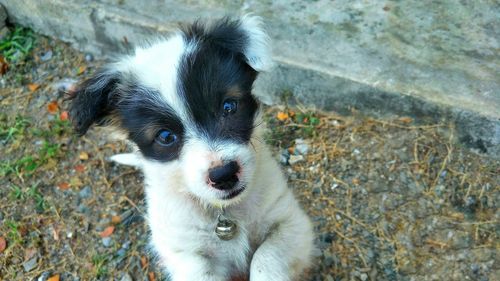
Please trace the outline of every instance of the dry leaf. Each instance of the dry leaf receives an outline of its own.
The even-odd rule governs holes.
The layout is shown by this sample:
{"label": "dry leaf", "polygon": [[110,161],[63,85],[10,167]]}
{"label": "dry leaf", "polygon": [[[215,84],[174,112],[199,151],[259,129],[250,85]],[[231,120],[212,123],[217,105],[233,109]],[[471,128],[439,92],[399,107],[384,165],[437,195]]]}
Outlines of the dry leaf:
{"label": "dry leaf", "polygon": [[59,239],[58,229],[57,231],[54,227],[52,230],[53,237],[55,241],[58,241]]}
{"label": "dry leaf", "polygon": [[121,221],[121,217],[119,216],[115,216],[117,215],[111,217],[111,222],[114,224],[119,224]]}
{"label": "dry leaf", "polygon": [[28,248],[27,250],[26,248],[24,255],[24,259],[25,261],[30,259],[34,257],[37,253],[38,255],[38,250],[34,248]]}
{"label": "dry leaf", "polygon": [[144,270],[148,265],[148,262],[146,257],[145,256],[141,256],[141,265]]}
{"label": "dry leaf", "polygon": [[149,281],[155,281],[156,280],[155,277],[155,273],[153,272],[149,272],[148,275]]}
{"label": "dry leaf", "polygon": [[2,75],[6,73],[9,67],[8,63],[7,63],[2,55],[0,55],[0,75]]}
{"label": "dry leaf", "polygon": [[70,184],[66,182],[63,182],[58,184],[59,189],[64,190],[65,190],[69,189],[70,185]]}
{"label": "dry leaf", "polygon": [[116,145],[111,143],[108,143],[107,145],[106,143],[104,147],[109,148],[113,150],[117,149],[116,148]]}
{"label": "dry leaf", "polygon": [[0,253],[1,253],[5,250],[7,246],[7,242],[6,242],[5,238],[0,236]]}
{"label": "dry leaf", "polygon": [[35,92],[40,86],[39,84],[33,83],[29,83],[27,86],[30,92]]}
{"label": "dry leaf", "polygon": [[77,187],[79,187],[83,185],[82,181],[76,176],[70,179],[70,186]]}
{"label": "dry leaf", "polygon": [[352,183],[356,185],[357,185],[361,182],[360,181],[358,178],[354,178],[353,180],[352,178]]}
{"label": "dry leaf", "polygon": [[105,237],[109,237],[114,231],[115,227],[113,226],[109,226],[107,227],[100,233],[100,237],[105,238]]}
{"label": "dry leaf", "polygon": [[80,75],[84,73],[86,69],[86,66],[80,66],[77,70],[77,75]]}
{"label": "dry leaf", "polygon": [[61,112],[60,116],[60,120],[63,121],[64,121],[68,120],[69,116],[68,111],[64,111],[62,112]]}
{"label": "dry leaf", "polygon": [[47,281],[59,281],[60,279],[60,278],[59,274],[57,274],[47,279]]}
{"label": "dry leaf", "polygon": [[85,171],[86,167],[84,165],[78,164],[79,165],[75,165],[74,169],[76,169],[74,170],[81,173]]}
{"label": "dry leaf", "polygon": [[408,124],[412,122],[414,120],[410,117],[402,117],[398,119],[400,122]]}
{"label": "dry leaf", "polygon": [[46,161],[48,162],[43,165],[43,169],[47,170],[51,170],[55,168],[56,167],[58,163],[55,159],[51,158]]}
{"label": "dry leaf", "polygon": [[441,249],[447,248],[448,246],[448,244],[444,242],[434,240],[430,239],[428,239],[427,238],[426,243],[431,245],[432,246],[439,247]]}
{"label": "dry leaf", "polygon": [[283,121],[287,120],[289,117],[288,113],[282,112],[278,112],[276,117],[277,117],[278,120]]}
{"label": "dry leaf", "polygon": [[89,156],[87,152],[81,152],[79,155],[79,159],[82,160],[88,160]]}
{"label": "dry leaf", "polygon": [[57,101],[53,101],[51,102],[47,105],[47,109],[50,114],[55,114],[58,110],[58,106]]}

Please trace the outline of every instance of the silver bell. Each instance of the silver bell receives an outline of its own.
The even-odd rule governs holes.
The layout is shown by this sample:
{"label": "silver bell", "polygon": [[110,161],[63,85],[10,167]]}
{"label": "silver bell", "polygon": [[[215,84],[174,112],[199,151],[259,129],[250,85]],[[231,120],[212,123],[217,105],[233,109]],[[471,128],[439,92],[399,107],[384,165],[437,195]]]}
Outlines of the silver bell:
{"label": "silver bell", "polygon": [[237,225],[232,221],[226,218],[219,214],[218,218],[218,222],[215,229],[215,232],[219,239],[226,241],[230,240],[234,238],[237,232]]}

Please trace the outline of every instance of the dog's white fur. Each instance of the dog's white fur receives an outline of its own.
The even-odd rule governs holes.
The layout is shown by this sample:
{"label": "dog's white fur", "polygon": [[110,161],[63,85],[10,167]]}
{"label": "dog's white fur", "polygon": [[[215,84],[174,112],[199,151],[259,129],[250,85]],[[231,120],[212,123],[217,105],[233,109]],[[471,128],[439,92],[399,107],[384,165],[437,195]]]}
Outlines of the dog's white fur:
{"label": "dog's white fur", "polygon": [[[162,102],[169,104],[176,111],[186,130],[185,142],[178,159],[164,163],[147,159],[138,152],[115,155],[111,159],[122,164],[134,166],[142,170],[145,176],[147,207],[147,218],[152,236],[151,243],[174,281],[223,281],[235,276],[250,276],[250,281],[266,281],[295,280],[309,266],[313,244],[313,237],[311,223],[288,188],[280,168],[262,141],[262,130],[255,129],[249,145],[214,141],[200,135],[176,90],[177,77],[179,61],[185,52],[196,52],[196,45],[187,46],[180,34],[136,50],[135,54],[112,66],[112,70],[135,75],[142,84],[160,91]],[[236,160],[241,165],[240,184],[246,187],[241,194],[230,200],[221,200],[223,191],[208,187],[206,181],[207,172],[213,163],[227,159]],[[244,52],[248,63],[257,71],[266,71],[272,65],[267,36],[261,28],[259,18],[245,15],[242,19],[242,26],[251,40]],[[238,224],[238,235],[229,241],[220,240],[215,234],[218,213],[221,207],[225,208],[225,215]],[[256,117],[255,124],[261,124],[261,117]]]}

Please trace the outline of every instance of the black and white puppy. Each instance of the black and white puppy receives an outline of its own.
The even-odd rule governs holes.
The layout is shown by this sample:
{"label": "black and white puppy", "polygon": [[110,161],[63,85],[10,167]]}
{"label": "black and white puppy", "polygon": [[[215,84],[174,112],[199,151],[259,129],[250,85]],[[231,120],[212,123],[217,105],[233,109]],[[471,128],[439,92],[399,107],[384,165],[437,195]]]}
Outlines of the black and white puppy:
{"label": "black and white puppy", "polygon": [[[225,18],[209,24],[195,23],[167,38],[137,49],[134,55],[127,56],[107,67],[79,85],[75,93],[70,112],[76,131],[83,135],[93,123],[107,124],[123,133],[137,151],[116,155],[111,158],[118,163],[139,167],[145,175],[147,218],[152,234],[151,243],[165,269],[175,281],[220,281],[241,278],[257,281],[297,280],[310,263],[313,241],[311,223],[288,188],[280,168],[266,146],[262,143],[258,102],[252,94],[252,85],[258,73],[269,69],[272,63],[268,40],[258,17],[246,16],[238,19]],[[216,230],[229,235],[223,238]]]}

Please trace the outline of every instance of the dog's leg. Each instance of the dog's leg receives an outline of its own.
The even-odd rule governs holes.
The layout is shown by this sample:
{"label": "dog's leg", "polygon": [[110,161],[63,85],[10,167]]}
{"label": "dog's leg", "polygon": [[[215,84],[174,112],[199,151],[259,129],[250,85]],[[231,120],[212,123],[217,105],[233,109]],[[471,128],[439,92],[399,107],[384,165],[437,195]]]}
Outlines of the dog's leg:
{"label": "dog's leg", "polygon": [[213,266],[208,259],[196,254],[184,254],[178,254],[171,256],[172,264],[168,265],[172,281],[191,281],[195,280],[200,281],[223,281],[228,280],[227,274],[225,273],[223,268],[218,268]]}
{"label": "dog's leg", "polygon": [[[281,281],[298,280],[298,275],[309,265],[313,246],[313,234],[310,222],[302,210],[297,207],[292,209],[284,220],[277,220],[277,223],[270,228],[266,239],[256,251],[253,256],[251,263],[250,276],[250,281],[266,281],[270,280],[277,281]],[[296,206],[296,201],[291,203]]]}

